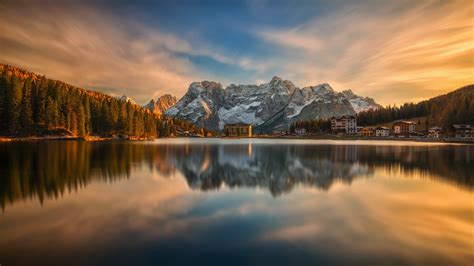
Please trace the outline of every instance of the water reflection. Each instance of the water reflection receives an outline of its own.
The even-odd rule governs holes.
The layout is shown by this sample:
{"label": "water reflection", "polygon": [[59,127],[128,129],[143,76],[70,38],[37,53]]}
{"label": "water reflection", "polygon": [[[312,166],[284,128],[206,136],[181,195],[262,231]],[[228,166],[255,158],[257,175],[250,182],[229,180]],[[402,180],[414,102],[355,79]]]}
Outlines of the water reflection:
{"label": "water reflection", "polygon": [[[311,147],[300,145],[296,146],[288,145],[227,145],[209,146],[193,145],[188,148],[187,152],[183,152],[176,146],[172,147],[173,163],[185,176],[191,188],[204,191],[218,189],[224,185],[231,188],[246,187],[256,187],[269,190],[275,196],[290,192],[296,185],[309,186],[325,190],[329,189],[334,182],[340,182],[349,184],[356,178],[371,175],[373,171],[366,166],[358,163],[357,158],[358,146],[319,146]],[[251,153],[246,152],[251,149]]]}
{"label": "water reflection", "polygon": [[0,264],[7,265],[265,265],[469,265],[474,259],[472,251],[474,220],[472,172],[473,146],[421,145],[410,144],[377,146],[355,145],[351,141],[347,145],[307,142],[292,142],[273,145],[272,141],[197,141],[186,141],[174,143],[171,139],[155,143],[129,143],[121,142],[99,143],[64,142],[0,144],[0,192],[4,211],[0,213]]}
{"label": "water reflection", "polygon": [[334,183],[350,184],[356,179],[372,176],[376,168],[409,177],[414,176],[446,182],[471,191],[474,187],[474,179],[471,175],[474,171],[474,146],[422,145],[410,146],[322,145],[272,145],[268,143],[245,143],[241,144],[217,143],[208,144],[198,143],[188,143],[181,145],[161,143],[136,143],[118,142],[98,143],[70,142],[59,142],[9,143],[0,145],[0,193],[1,205],[4,210],[6,204],[29,198],[37,198],[41,203],[46,198],[57,198],[65,193],[80,189],[95,181],[113,182],[130,177],[132,172],[143,168],[158,172],[162,177],[171,176],[178,170],[185,178],[190,188],[203,191],[216,190],[224,186],[232,188],[247,187],[255,187],[270,191],[273,196],[289,193],[297,185],[329,190]]}

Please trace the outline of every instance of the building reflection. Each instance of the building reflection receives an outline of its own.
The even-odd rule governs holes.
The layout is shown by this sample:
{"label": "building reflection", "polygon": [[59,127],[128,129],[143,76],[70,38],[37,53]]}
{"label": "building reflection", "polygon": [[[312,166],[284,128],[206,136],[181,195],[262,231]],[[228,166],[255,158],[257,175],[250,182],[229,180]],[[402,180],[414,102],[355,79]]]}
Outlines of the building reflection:
{"label": "building reflection", "polygon": [[169,177],[178,172],[184,176],[191,189],[203,191],[217,190],[224,186],[232,188],[248,187],[267,190],[275,197],[292,191],[295,186],[313,187],[328,191],[335,182],[351,184],[354,180],[373,176],[376,170],[400,172],[407,176],[415,175],[452,184],[464,189],[473,190],[474,182],[472,177],[474,146],[373,146],[351,145],[276,145],[248,143],[236,145],[200,144],[175,145],[116,142],[92,143],[91,142],[63,142],[11,143],[0,145],[0,200],[2,208],[22,199],[35,198],[42,202],[47,198],[57,198],[66,193],[83,188],[92,182],[113,182],[130,177],[134,171],[145,168],[157,172],[164,177]]}

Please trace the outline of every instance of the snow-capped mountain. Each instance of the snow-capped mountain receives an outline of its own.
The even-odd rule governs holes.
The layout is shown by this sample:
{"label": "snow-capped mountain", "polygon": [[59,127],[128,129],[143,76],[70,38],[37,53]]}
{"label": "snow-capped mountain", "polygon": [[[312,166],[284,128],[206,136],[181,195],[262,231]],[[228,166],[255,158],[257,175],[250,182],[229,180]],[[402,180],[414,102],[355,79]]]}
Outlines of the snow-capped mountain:
{"label": "snow-capped mountain", "polygon": [[131,103],[132,104],[137,105],[137,103],[133,100],[127,96],[125,95],[120,96],[122,97],[115,97],[122,101]]}
{"label": "snow-capped mountain", "polygon": [[242,123],[258,125],[263,123],[275,114],[287,106],[289,100],[296,87],[291,81],[284,80],[278,77],[273,77],[270,82],[259,86],[253,85],[236,85],[232,84],[225,89],[224,104],[218,109],[219,123],[219,128],[222,129],[225,124],[234,123]]}
{"label": "snow-capped mountain", "polygon": [[371,98],[367,97],[363,97],[356,95],[351,91],[353,90],[346,90],[342,91],[342,93],[349,101],[354,109],[356,113],[357,113],[371,109],[375,109],[383,107],[382,106],[378,104]]}
{"label": "snow-capped mountain", "polygon": [[218,110],[224,101],[224,94],[225,92],[220,83],[209,81],[203,81],[201,82],[194,82],[190,85],[186,94],[172,107],[165,112],[166,116],[176,117],[188,120],[202,127],[213,129],[217,129],[219,124]]}
{"label": "snow-capped mountain", "polygon": [[153,99],[147,104],[142,107],[149,110],[153,113],[158,115],[162,115],[165,111],[172,107],[177,102],[177,98],[176,97],[169,94],[165,94],[156,99],[156,101]]}
{"label": "snow-capped mountain", "polygon": [[236,123],[242,123],[251,124],[260,128],[265,131],[280,130],[287,129],[292,122],[299,120],[317,119],[343,115],[351,115],[361,111],[381,107],[372,99],[354,95],[351,90],[340,92],[334,91],[328,83],[302,88],[298,88],[290,81],[274,76],[269,83],[258,85],[236,85],[232,84],[223,89],[220,83],[208,81],[195,82],[190,85],[187,93],[172,107],[165,112],[167,116],[182,118],[201,126],[216,130],[222,130],[225,124]]}

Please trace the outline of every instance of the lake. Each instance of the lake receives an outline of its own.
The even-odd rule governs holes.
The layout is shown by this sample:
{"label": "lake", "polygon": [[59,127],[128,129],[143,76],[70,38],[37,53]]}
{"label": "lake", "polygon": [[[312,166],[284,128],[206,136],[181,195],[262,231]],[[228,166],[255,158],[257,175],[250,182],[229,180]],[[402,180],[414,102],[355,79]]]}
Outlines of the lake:
{"label": "lake", "polygon": [[473,265],[474,258],[474,145],[458,145],[396,141],[344,141],[265,139],[162,139],[148,142],[87,142],[65,141],[0,143],[0,265],[188,265],[382,265]]}

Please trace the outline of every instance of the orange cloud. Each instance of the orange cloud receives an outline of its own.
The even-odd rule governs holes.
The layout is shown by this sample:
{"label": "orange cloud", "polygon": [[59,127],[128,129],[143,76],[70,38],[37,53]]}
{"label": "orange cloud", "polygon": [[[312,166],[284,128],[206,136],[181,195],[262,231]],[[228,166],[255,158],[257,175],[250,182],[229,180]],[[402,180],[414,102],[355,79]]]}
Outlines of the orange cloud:
{"label": "orange cloud", "polygon": [[205,56],[224,64],[235,65],[244,69],[255,69],[259,67],[249,59],[234,58],[218,53],[216,49],[204,44],[196,45],[176,35],[163,32],[156,28],[150,28],[125,17],[119,17],[92,7],[80,6],[69,7],[60,3],[45,2],[37,3],[20,2],[12,4],[0,3],[0,23],[2,27],[0,38],[2,45],[0,52],[0,60],[4,63],[16,65],[46,75],[51,78],[68,82],[78,86],[100,90],[115,95],[127,94],[142,104],[150,99],[164,93],[171,93],[178,96],[184,94],[191,81],[217,78],[204,69],[197,69],[188,58],[192,56]]}
{"label": "orange cloud", "polygon": [[296,79],[301,84],[311,85],[325,81],[331,81],[342,88],[350,88],[358,93],[371,96],[384,104],[400,103],[421,98],[428,98],[474,82],[474,27],[473,23],[474,9],[472,3],[465,1],[455,1],[443,3],[426,1],[424,2],[395,2],[389,5],[371,7],[365,4],[356,4],[329,14],[297,27],[285,30],[271,29],[260,32],[258,36],[270,43],[281,45],[283,54],[281,59],[286,71],[293,71]]}

